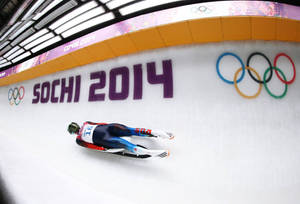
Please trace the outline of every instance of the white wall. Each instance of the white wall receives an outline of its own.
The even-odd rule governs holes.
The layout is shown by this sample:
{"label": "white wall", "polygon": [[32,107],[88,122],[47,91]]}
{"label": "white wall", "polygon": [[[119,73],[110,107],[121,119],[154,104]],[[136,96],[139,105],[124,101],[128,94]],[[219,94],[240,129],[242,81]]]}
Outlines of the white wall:
{"label": "white wall", "polygon": [[[297,78],[293,84],[289,85],[286,97],[279,100],[270,97],[264,88],[258,98],[249,101],[238,95],[233,86],[224,83],[217,75],[215,66],[218,56],[225,51],[231,51],[239,55],[245,63],[248,55],[257,50],[269,56],[272,62],[277,53],[286,52],[294,61],[299,75],[300,53],[299,43],[259,42],[234,42],[176,47],[145,52],[96,63],[13,85],[0,88],[0,125],[0,171],[17,203],[61,203],[65,202],[80,203],[84,202],[111,203],[201,203],[296,203],[300,198],[300,147],[299,127],[300,117],[300,82]],[[133,127],[160,129],[173,132],[177,137],[171,141],[148,139],[135,139],[150,148],[165,148],[170,150],[171,154],[169,158],[142,160],[120,157],[86,149],[76,145],[75,138],[66,131],[69,122],[74,121],[81,123],[86,120],[101,122],[118,122]],[[34,84],[75,76],[81,75],[81,84],[80,99],[78,103],[58,103],[32,104]],[[146,62],[154,61],[159,72],[162,73],[162,60],[171,59],[173,72],[173,98],[163,98],[163,85],[152,85],[147,82]],[[129,97],[125,100],[109,100],[108,95],[110,69],[126,65],[129,69]],[[106,93],[104,101],[88,102],[89,87],[95,80],[90,80],[90,73],[102,70],[106,72],[106,87],[96,93]],[[142,63],[143,75],[143,99],[133,101],[133,65]],[[221,71],[229,80],[240,65],[233,57],[225,57],[221,63]],[[8,94],[9,88],[25,86],[25,96],[19,105],[9,105]],[[246,73],[245,78],[238,86],[248,94],[256,92],[258,86]],[[279,58],[279,66],[286,75],[288,79],[292,79],[292,68],[287,58]],[[261,57],[254,57],[251,64],[262,76],[267,64]],[[272,81],[268,84],[271,90],[278,94],[282,92],[284,87],[274,73]],[[58,85],[56,89],[57,97],[60,90]],[[117,89],[121,89],[119,77]]]}

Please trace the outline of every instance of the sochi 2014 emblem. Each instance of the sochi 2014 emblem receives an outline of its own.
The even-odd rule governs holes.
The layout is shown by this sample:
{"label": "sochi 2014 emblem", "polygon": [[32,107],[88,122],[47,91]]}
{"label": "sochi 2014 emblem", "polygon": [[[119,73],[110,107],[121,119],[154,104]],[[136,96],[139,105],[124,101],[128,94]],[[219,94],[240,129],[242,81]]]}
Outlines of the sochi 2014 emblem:
{"label": "sochi 2014 emblem", "polygon": [[25,94],[25,90],[24,86],[20,86],[19,88],[17,87],[14,88],[10,88],[8,92],[8,100],[10,105],[19,105],[23,98],[24,98]]}

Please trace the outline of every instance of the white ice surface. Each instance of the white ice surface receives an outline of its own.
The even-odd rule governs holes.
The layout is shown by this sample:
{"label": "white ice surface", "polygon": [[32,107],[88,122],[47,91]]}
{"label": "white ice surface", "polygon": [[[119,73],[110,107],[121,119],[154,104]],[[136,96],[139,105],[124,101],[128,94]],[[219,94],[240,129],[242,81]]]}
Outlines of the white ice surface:
{"label": "white ice surface", "polygon": [[[253,100],[247,100],[239,96],[232,85],[225,84],[217,75],[215,65],[218,56],[225,51],[235,52],[246,62],[247,56],[254,51],[260,51],[269,56],[272,62],[277,53],[286,52],[294,61],[299,75],[300,57],[300,45],[295,43],[252,41],[250,42],[234,42],[187,46],[163,49],[126,56],[103,62],[96,63],[17,84],[0,88],[0,138],[0,170],[3,178],[17,203],[27,204],[54,203],[152,203],[178,203],[259,204],[294,204],[300,201],[300,102],[300,81],[297,75],[295,83],[289,85],[286,97],[279,100],[270,97],[264,88],[259,97]],[[75,138],[69,135],[66,130],[70,121],[81,123],[86,120],[101,122],[117,122],[133,127],[141,127],[166,130],[174,133],[176,137],[171,141],[141,138],[134,140],[151,148],[165,148],[170,150],[171,154],[169,158],[141,160],[122,157],[85,149],[76,145]],[[109,101],[108,96],[108,80],[106,87],[99,92],[107,94],[105,101],[89,103],[87,99],[90,82],[89,73],[96,71],[105,70],[108,78],[110,69],[121,66],[128,66],[132,77],[132,66],[138,63],[143,63],[143,100],[133,100],[133,81],[130,79],[130,91],[128,99],[121,101]],[[32,104],[34,84],[76,75],[80,74],[82,78],[80,103]],[[161,60],[171,59],[173,67],[174,97],[170,99],[163,99],[163,89],[161,85],[150,85],[147,81],[145,64],[154,60],[161,73]],[[21,85],[25,86],[26,94],[24,100],[17,106],[10,106],[7,99],[8,89]],[[227,78],[233,77],[234,71],[240,66],[234,58],[226,57],[221,64],[221,72]],[[257,84],[246,74],[245,79],[239,85],[242,91],[252,94],[257,90]],[[250,64],[262,75],[267,64],[261,57],[254,57]],[[292,76],[292,67],[285,58],[280,58],[278,66],[283,70],[289,80]],[[283,86],[274,73],[270,88],[276,93],[281,93]]]}

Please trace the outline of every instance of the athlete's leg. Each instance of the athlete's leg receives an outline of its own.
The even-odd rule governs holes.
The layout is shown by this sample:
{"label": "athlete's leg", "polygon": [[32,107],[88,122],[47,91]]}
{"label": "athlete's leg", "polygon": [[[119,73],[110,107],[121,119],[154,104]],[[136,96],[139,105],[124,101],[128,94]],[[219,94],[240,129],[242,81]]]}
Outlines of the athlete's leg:
{"label": "athlete's leg", "polygon": [[127,126],[120,124],[116,123],[113,123],[108,126],[107,130],[111,136],[115,136],[119,137],[124,136],[131,136],[133,135],[131,131]]}
{"label": "athlete's leg", "polygon": [[132,134],[130,130],[126,126],[121,124],[113,123],[114,124],[109,124],[109,126],[107,128],[107,133],[103,139],[104,141],[102,142],[106,143],[106,146],[110,145],[108,146],[111,148],[123,148],[131,152],[136,152],[136,147],[138,146],[120,137],[125,136],[132,136]]}
{"label": "athlete's leg", "polygon": [[154,156],[165,157],[169,155],[169,152],[165,150],[149,150],[140,146],[134,144],[122,138],[118,137],[109,137],[111,138],[106,139],[110,141],[110,144],[112,148],[123,148],[135,154],[140,155],[149,155]]}
{"label": "athlete's leg", "polygon": [[128,127],[124,125],[115,123],[111,124],[110,124],[108,128],[108,132],[113,136],[119,136],[117,137],[126,136],[136,136],[155,137],[157,136],[152,135],[151,132],[153,130],[141,128],[134,128]]}
{"label": "athlete's leg", "polygon": [[135,152],[135,148],[138,146],[120,137],[110,137],[106,139],[108,140],[106,141],[109,141],[111,148],[123,148],[131,152]]}
{"label": "athlete's leg", "polygon": [[175,136],[171,133],[166,132],[164,131],[158,130],[154,130],[142,128],[132,128],[128,127],[128,128],[132,133],[132,135],[146,137],[159,137],[169,139],[173,139],[174,137]]}
{"label": "athlete's leg", "polygon": [[139,128],[134,128],[128,127],[129,131],[130,129],[131,134],[135,136],[148,137],[156,137],[156,136],[152,134],[152,130],[151,129]]}
{"label": "athlete's leg", "polygon": [[139,146],[132,143],[120,137],[111,137],[106,140],[110,141],[112,149],[113,148],[123,148],[133,153],[146,154],[147,154],[146,148],[140,147]]}
{"label": "athlete's leg", "polygon": [[163,138],[172,139],[174,138],[174,134],[159,130],[154,130],[142,128],[133,128],[125,126],[125,125],[114,123],[115,124],[110,124],[110,126],[108,128],[108,132],[113,136],[120,136],[118,137],[125,136],[132,136],[151,137],[159,137]]}

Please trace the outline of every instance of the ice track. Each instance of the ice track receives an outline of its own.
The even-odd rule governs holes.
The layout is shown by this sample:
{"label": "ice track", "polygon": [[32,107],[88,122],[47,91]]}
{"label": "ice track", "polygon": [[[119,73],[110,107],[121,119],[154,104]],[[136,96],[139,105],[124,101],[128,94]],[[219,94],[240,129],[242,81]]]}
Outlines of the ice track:
{"label": "ice track", "polygon": [[[185,203],[252,204],[279,203],[292,204],[300,201],[300,128],[300,82],[299,78],[300,54],[300,44],[256,41],[185,46],[157,50],[121,57],[103,62],[98,62],[71,70],[0,88],[0,125],[0,172],[16,203],[28,204],[67,203],[77,204],[88,203],[152,203],[167,203],[180,204]],[[233,86],[224,83],[217,75],[215,66],[218,56],[226,51],[237,53],[245,63],[247,56],[253,52],[259,51],[270,57],[271,63],[278,52],[285,52],[295,61],[297,77],[294,83],[289,85],[287,95],[279,100],[272,98],[263,87],[260,96],[253,100],[247,100],[238,95]],[[153,139],[135,138],[136,142],[151,148],[164,148],[170,150],[170,157],[162,159],[137,159],[118,156],[85,149],[76,145],[75,138],[69,135],[66,130],[69,122],[74,121],[81,123],[86,120],[101,122],[118,122],[129,126],[160,129],[172,132],[177,136],[171,141]],[[81,84],[80,99],[78,103],[60,103],[31,103],[34,97],[33,88],[36,84],[76,75],[81,75]],[[109,100],[109,73],[114,68],[124,66],[129,68],[129,96],[123,100]],[[162,64],[163,60],[172,60],[173,97],[165,98],[163,84],[148,84],[146,63],[155,62],[157,74],[162,74]],[[106,74],[106,86],[95,93],[105,93],[104,101],[88,102],[90,83],[90,73],[103,70]],[[143,82],[142,99],[133,100],[134,89],[133,64],[142,64]],[[19,105],[8,105],[8,89],[23,86],[26,91],[25,96]],[[234,58],[226,57],[221,63],[223,75],[228,78],[232,77],[239,64]],[[242,91],[253,94],[259,86],[246,74],[245,78],[239,86]],[[267,65],[263,58],[254,57],[251,65],[262,75]],[[287,59],[280,58],[279,65],[289,79],[293,76],[292,68]],[[285,88],[273,73],[274,80],[270,85],[272,91],[279,93]],[[123,91],[118,77],[116,92]],[[59,97],[59,87],[55,96]]]}

